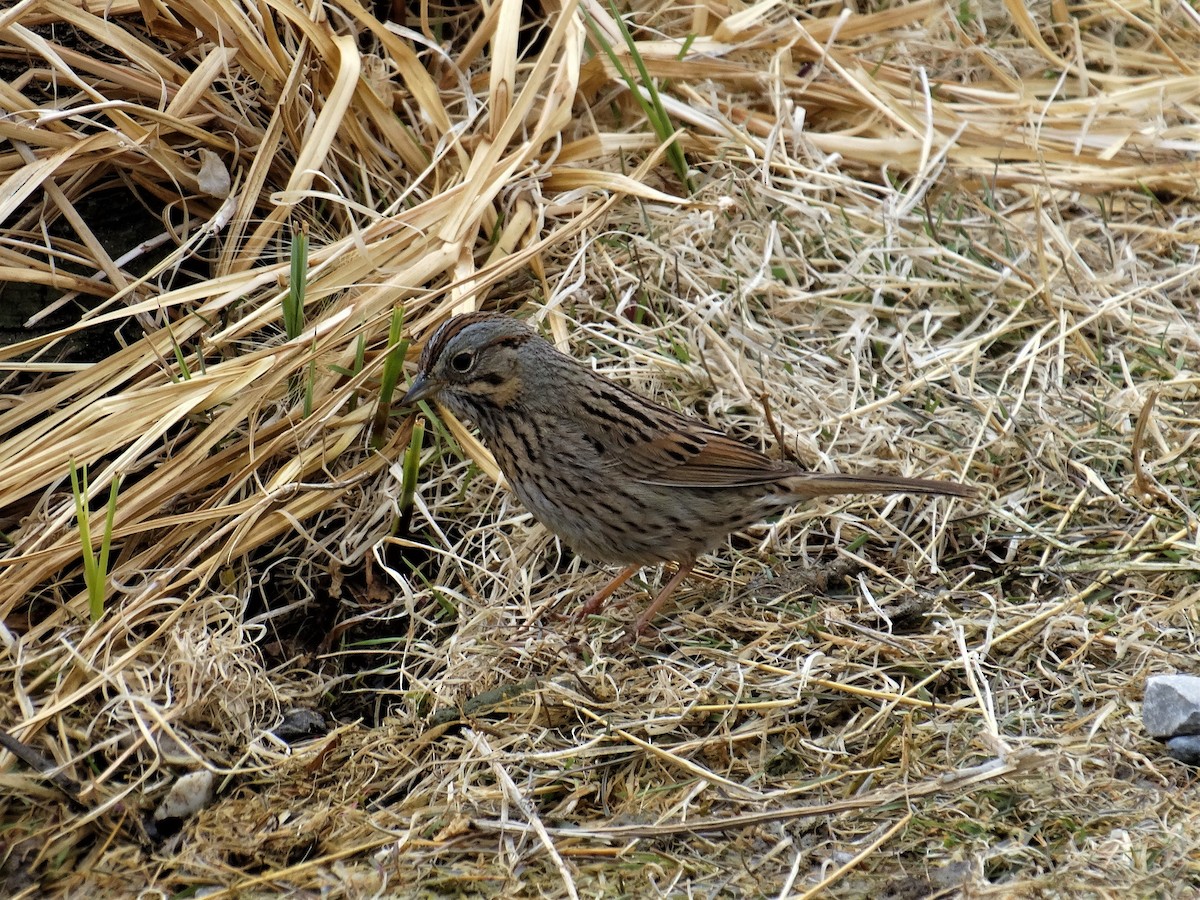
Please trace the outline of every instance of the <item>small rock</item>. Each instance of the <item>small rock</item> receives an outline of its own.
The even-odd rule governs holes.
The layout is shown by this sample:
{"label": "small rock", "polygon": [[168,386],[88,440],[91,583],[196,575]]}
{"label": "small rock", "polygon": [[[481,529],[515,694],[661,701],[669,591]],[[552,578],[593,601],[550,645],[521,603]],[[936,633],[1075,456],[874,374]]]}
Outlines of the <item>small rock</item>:
{"label": "small rock", "polygon": [[199,770],[181,776],[170,789],[166,797],[154,812],[154,820],[161,821],[170,818],[184,819],[197,812],[211,801],[213,793],[214,774],[207,770]]}
{"label": "small rock", "polygon": [[228,170],[221,158],[215,152],[205,149],[200,149],[199,154],[201,165],[197,178],[199,188],[201,192],[217,198],[223,199],[228,197],[231,189],[231,178]]}
{"label": "small rock", "polygon": [[190,767],[196,763],[198,754],[190,753],[186,745],[179,739],[169,732],[164,731],[158,733],[156,737],[159,752],[163,762],[169,765]]}
{"label": "small rock", "polygon": [[1174,758],[1186,764],[1195,766],[1200,765],[1200,736],[1196,735],[1176,736],[1167,741],[1168,752]]}
{"label": "small rock", "polygon": [[316,710],[301,708],[296,708],[285,713],[283,722],[271,731],[284,742],[291,744],[304,739],[324,734],[329,730],[324,716]]}
{"label": "small rock", "polygon": [[1200,734],[1200,677],[1176,674],[1153,676],[1147,679],[1143,702],[1143,721],[1146,731],[1151,735],[1158,738]]}

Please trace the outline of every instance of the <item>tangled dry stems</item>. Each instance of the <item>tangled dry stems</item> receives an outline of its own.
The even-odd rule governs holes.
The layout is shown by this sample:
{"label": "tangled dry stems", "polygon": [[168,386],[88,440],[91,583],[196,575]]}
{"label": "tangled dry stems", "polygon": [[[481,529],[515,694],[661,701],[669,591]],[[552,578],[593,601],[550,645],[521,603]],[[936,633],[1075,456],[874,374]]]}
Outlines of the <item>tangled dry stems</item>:
{"label": "tangled dry stems", "polygon": [[[0,63],[17,69],[0,94],[0,263],[4,278],[51,285],[79,318],[3,349],[0,498],[8,540],[0,597],[5,730],[79,785],[71,800],[44,775],[5,756],[0,803],[7,892],[217,888],[228,891],[576,893],[1111,894],[1195,887],[1197,814],[1176,800],[1191,778],[1140,732],[1137,701],[1146,674],[1192,669],[1196,653],[1197,217],[1197,20],[1184,5],[1028,10],[1021,4],[914,4],[843,16],[837,8],[637,8],[637,45],[679,126],[696,194],[685,196],[609,61],[587,53],[583,11],[615,38],[606,7],[570,4],[530,41],[511,39],[522,5],[505,2],[387,28],[356,4],[92,4],[31,0],[0,11]],[[465,455],[434,422],[410,533],[391,535],[410,420],[393,418],[378,450],[368,444],[389,317],[399,303],[415,339],[452,311],[482,303],[513,309],[524,304],[557,343],[619,379],[771,447],[764,396],[790,453],[812,468],[959,475],[988,488],[977,506],[884,499],[799,510],[738,537],[707,561],[650,647],[614,652],[622,615],[580,630],[558,617],[606,575],[568,556],[491,477],[489,462],[460,429]],[[107,614],[89,623],[67,469],[88,463],[96,497],[122,476]],[[83,201],[93,191],[160,203],[165,236],[113,259]],[[217,799],[173,835],[147,835],[145,819],[182,771],[215,772]],[[291,221],[313,233],[305,334],[287,341],[280,323]],[[271,732],[293,708],[321,708],[339,720],[333,731],[292,747]],[[70,338],[117,333],[119,347],[95,363],[69,354]]]}

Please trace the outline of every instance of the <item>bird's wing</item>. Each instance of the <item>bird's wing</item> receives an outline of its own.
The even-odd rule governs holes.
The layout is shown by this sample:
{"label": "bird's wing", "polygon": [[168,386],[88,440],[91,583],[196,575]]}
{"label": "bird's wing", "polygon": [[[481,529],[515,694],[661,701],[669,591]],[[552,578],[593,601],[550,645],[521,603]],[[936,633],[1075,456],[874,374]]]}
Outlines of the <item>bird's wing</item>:
{"label": "bird's wing", "polygon": [[617,385],[605,383],[595,411],[602,411],[601,415],[584,415],[592,441],[603,445],[603,464],[610,472],[618,472],[633,481],[660,486],[724,488],[769,483],[799,472],[797,467],[770,459],[755,449],[698,420],[657,405]]}
{"label": "bird's wing", "polygon": [[665,433],[653,439],[630,448],[629,466],[636,469],[632,475],[643,483],[666,486],[709,487],[737,487],[774,482],[787,475],[795,474],[794,468],[769,458],[752,448],[718,431],[699,432],[693,425],[688,433]]}

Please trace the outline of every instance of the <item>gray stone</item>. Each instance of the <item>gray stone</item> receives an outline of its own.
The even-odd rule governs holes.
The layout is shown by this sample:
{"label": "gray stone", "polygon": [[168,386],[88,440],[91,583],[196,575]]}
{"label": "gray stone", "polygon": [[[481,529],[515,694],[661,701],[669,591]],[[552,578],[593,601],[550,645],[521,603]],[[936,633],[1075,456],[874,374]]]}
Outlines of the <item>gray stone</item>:
{"label": "gray stone", "polygon": [[1200,736],[1194,735],[1185,735],[1172,738],[1167,741],[1168,752],[1174,758],[1186,764],[1194,766],[1200,765]]}
{"label": "gray stone", "polygon": [[207,770],[200,770],[180,776],[168,792],[166,797],[154,812],[154,820],[159,821],[169,818],[186,818],[201,810],[212,800],[215,776]]}
{"label": "gray stone", "polygon": [[302,708],[298,708],[289,711],[285,714],[283,722],[274,729],[273,733],[282,740],[290,744],[308,738],[325,734],[328,730],[324,716],[319,711]]}
{"label": "gray stone", "polygon": [[1143,723],[1147,732],[1158,739],[1184,735],[1200,735],[1200,677],[1177,674],[1153,676],[1147,679],[1143,703]]}

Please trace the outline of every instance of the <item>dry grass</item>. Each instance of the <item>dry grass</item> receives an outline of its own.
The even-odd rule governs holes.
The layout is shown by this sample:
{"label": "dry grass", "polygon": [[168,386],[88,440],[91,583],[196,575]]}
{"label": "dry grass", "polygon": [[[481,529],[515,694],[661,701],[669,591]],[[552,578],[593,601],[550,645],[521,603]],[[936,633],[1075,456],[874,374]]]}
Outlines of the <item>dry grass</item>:
{"label": "dry grass", "polygon": [[[20,0],[0,15],[0,279],[48,284],[57,299],[28,339],[0,349],[1,724],[37,756],[0,755],[0,894],[156,892],[553,895],[1125,896],[1200,890],[1200,813],[1183,799],[1193,777],[1140,731],[1139,698],[1147,674],[1194,669],[1197,651],[1200,359],[1200,19],[1186,4],[918,3],[845,14],[839,7],[637,5],[629,21],[692,167],[693,196],[677,181],[622,80],[590,43],[584,14],[616,41],[608,8],[589,0],[538,20],[516,1],[409,11],[407,28],[382,24],[356,2]],[[987,489],[979,504],[885,498],[805,508],[731,539],[637,650],[614,648],[635,598],[586,628],[561,618],[607,574],[572,558],[491,478],[489,461],[432,423],[410,529],[394,534],[410,417],[372,434],[390,314],[401,303],[414,340],[455,309],[523,308],[567,350],[622,380],[770,446],[761,399],[766,394],[790,452],[812,468],[961,476]],[[121,478],[105,614],[90,622],[68,467],[89,464],[94,509]],[[287,340],[281,313],[293,224],[312,234],[305,332]],[[183,772],[215,773],[216,799],[175,832],[149,816]],[[103,229],[113,210],[139,203],[161,219],[151,240],[113,247]],[[295,708],[325,711],[334,730],[290,746],[271,732]],[[78,351],[84,339],[111,347],[93,361]]]}

